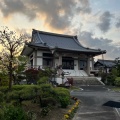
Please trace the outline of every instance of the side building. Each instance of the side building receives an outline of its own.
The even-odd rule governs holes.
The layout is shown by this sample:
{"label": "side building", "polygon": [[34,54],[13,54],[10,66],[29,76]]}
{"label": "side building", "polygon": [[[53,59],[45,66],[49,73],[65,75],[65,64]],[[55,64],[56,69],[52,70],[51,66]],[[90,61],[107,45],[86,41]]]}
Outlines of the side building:
{"label": "side building", "polygon": [[116,66],[115,60],[106,60],[98,59],[98,61],[94,64],[94,68],[97,70],[100,70],[104,72],[105,73],[109,73],[110,72],[112,68]]}

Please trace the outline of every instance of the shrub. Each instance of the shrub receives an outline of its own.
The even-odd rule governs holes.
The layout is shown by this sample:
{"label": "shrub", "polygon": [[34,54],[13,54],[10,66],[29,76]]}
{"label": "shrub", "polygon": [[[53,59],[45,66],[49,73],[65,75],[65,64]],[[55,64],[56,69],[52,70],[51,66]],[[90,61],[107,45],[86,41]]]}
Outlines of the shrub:
{"label": "shrub", "polygon": [[68,89],[64,88],[59,87],[61,88],[55,88],[55,92],[57,101],[60,103],[62,108],[66,108],[70,103],[70,91],[69,93]]}
{"label": "shrub", "polygon": [[117,77],[115,80],[115,84],[116,86],[120,86],[120,77]]}
{"label": "shrub", "polygon": [[116,76],[110,73],[109,75],[108,73],[107,80],[107,85],[114,85],[114,82],[116,78]]}
{"label": "shrub", "polygon": [[44,84],[48,83],[48,77],[43,77],[39,79],[37,83],[38,85],[43,84]]}
{"label": "shrub", "polygon": [[42,106],[40,107],[46,107],[50,105],[53,106],[57,105],[56,104],[56,100],[52,97],[48,97],[46,98],[42,98]]}
{"label": "shrub", "polygon": [[41,117],[47,116],[50,111],[50,109],[47,105],[47,107],[42,108],[41,113]]}
{"label": "shrub", "polygon": [[8,101],[12,100],[16,100],[17,102],[21,104],[22,102],[22,101],[26,100],[30,100],[36,97],[36,95],[37,95],[34,87],[28,87],[27,88],[23,88],[23,89],[18,91],[16,90],[11,91],[13,92],[9,92],[7,96],[8,96]]}
{"label": "shrub", "polygon": [[107,77],[107,73],[102,73],[100,74],[101,78],[101,81],[106,84]]}
{"label": "shrub", "polygon": [[1,88],[0,86],[0,91],[4,93],[8,92],[8,87],[6,86],[2,86]]}
{"label": "shrub", "polygon": [[70,103],[70,98],[66,96],[62,97],[64,96],[59,96],[59,100],[62,108],[66,108]]}
{"label": "shrub", "polygon": [[4,94],[0,91],[0,103],[3,102],[4,98]]}
{"label": "shrub", "polygon": [[52,90],[52,86],[49,84],[41,84],[40,86],[42,91],[44,92],[45,91],[51,91]]}
{"label": "shrub", "polygon": [[22,108],[18,107],[8,106],[9,107],[5,107],[4,110],[4,119],[2,120],[27,120],[27,116],[25,112],[24,112]]}
{"label": "shrub", "polygon": [[0,120],[4,120],[4,113],[2,109],[0,109]]}
{"label": "shrub", "polygon": [[58,95],[63,94],[69,96],[70,96],[70,93],[68,89],[60,87],[58,87],[54,89],[55,93]]}

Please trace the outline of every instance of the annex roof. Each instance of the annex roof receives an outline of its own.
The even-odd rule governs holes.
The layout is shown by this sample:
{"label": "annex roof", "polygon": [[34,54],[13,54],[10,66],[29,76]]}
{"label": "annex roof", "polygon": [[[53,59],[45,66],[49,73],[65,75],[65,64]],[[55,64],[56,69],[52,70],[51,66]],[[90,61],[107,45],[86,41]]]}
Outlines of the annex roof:
{"label": "annex roof", "polygon": [[106,60],[98,59],[98,61],[96,61],[104,66],[108,67],[112,67],[116,65],[115,60]]}

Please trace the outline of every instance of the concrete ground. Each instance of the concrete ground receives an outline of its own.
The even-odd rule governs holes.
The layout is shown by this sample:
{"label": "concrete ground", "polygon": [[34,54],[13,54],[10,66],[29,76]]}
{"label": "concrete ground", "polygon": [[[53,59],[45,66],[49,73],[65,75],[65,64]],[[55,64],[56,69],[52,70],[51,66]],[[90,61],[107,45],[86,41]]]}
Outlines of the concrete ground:
{"label": "concrete ground", "polygon": [[105,86],[80,86],[81,90],[75,91],[71,91],[71,95],[76,97],[80,99],[82,103],[80,103],[80,106],[78,110],[73,119],[74,120],[120,120],[120,92],[115,92],[113,91],[109,88]]}

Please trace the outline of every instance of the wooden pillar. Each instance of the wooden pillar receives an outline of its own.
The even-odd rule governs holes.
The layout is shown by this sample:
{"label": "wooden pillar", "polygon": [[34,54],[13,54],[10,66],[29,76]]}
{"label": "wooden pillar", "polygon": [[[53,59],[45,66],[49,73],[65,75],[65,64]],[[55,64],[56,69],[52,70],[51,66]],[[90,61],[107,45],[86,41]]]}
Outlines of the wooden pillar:
{"label": "wooden pillar", "polygon": [[58,65],[62,65],[62,54],[59,54],[59,61]]}
{"label": "wooden pillar", "polygon": [[91,60],[92,58],[92,70],[94,70],[94,58],[92,56]]}
{"label": "wooden pillar", "polygon": [[90,57],[88,57],[87,62],[87,74],[90,75]]}
{"label": "wooden pillar", "polygon": [[37,50],[35,50],[34,57],[34,67],[37,68]]}
{"label": "wooden pillar", "polygon": [[53,68],[55,68],[55,53],[53,53]]}

